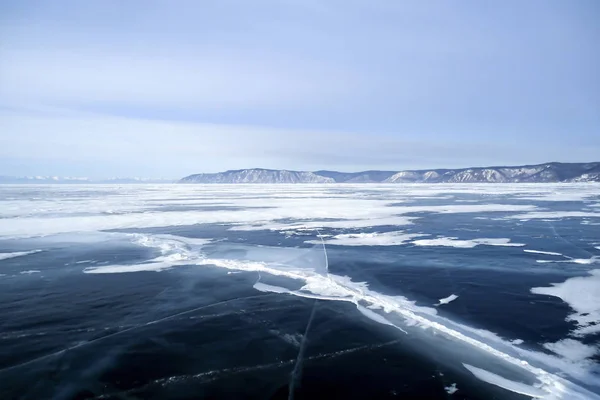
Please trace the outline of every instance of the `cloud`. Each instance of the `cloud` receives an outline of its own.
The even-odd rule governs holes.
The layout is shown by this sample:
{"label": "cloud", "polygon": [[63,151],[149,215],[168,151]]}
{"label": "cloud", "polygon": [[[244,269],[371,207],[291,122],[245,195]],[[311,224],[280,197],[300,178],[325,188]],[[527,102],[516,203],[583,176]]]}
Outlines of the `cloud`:
{"label": "cloud", "polygon": [[594,160],[600,150],[596,69],[599,64],[592,33],[594,24],[578,6],[566,12],[556,4],[540,7],[527,3],[516,16],[512,6],[462,7],[381,1],[366,6],[364,2],[335,0],[325,4],[316,0],[180,2],[144,1],[83,3],[75,1],[32,3],[25,0],[12,6],[0,5],[0,127],[0,174],[17,174],[24,169],[36,174],[165,174],[177,177],[194,172],[257,166],[296,169],[393,169]]}
{"label": "cloud", "polygon": [[203,53],[194,57],[188,55],[150,54],[135,54],[95,51],[87,49],[58,50],[54,49],[49,51],[3,51],[4,61],[0,67],[1,84],[0,97],[30,101],[75,105],[84,104],[117,104],[122,106],[133,105],[140,107],[176,107],[218,110],[223,107],[258,109],[267,107],[274,109],[326,105],[331,102],[338,101],[355,91],[358,79],[343,69],[304,60],[274,60],[263,54],[217,54]]}
{"label": "cloud", "polygon": [[[484,164],[499,153],[509,154],[516,163],[532,160],[542,162],[551,156],[546,148],[542,153],[534,153],[528,148],[513,150],[509,144],[492,144],[443,140],[434,141],[377,134],[366,135],[354,132],[292,129],[247,125],[215,124],[116,117],[90,113],[37,109],[29,112],[5,112],[0,114],[0,130],[10,133],[0,135],[0,158],[6,161],[0,167],[9,167],[7,160],[22,160],[9,165],[30,164],[39,168],[31,174],[68,174],[61,169],[69,167],[81,174],[99,177],[123,175],[123,169],[137,175],[164,176],[176,178],[195,172],[213,172],[229,169],[256,167],[298,169],[302,170],[331,169],[356,170],[375,168],[385,169],[455,167]],[[559,155],[562,149],[556,149],[553,155]],[[588,149],[591,158],[594,149]]]}

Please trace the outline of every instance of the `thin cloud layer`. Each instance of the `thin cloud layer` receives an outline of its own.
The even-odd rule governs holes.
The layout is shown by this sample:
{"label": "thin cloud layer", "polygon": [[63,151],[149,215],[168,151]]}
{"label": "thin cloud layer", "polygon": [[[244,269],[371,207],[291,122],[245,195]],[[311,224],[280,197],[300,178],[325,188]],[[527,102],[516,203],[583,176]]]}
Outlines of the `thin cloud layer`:
{"label": "thin cloud layer", "polygon": [[595,41],[600,33],[593,17],[595,6],[557,2],[499,3],[490,8],[484,5],[380,1],[374,3],[260,0],[251,4],[230,1],[210,2],[48,2],[26,1],[0,7],[2,46],[0,50],[0,174],[135,175],[179,177],[188,173],[250,167],[301,169],[394,169],[593,160],[600,151],[600,106],[599,57]]}

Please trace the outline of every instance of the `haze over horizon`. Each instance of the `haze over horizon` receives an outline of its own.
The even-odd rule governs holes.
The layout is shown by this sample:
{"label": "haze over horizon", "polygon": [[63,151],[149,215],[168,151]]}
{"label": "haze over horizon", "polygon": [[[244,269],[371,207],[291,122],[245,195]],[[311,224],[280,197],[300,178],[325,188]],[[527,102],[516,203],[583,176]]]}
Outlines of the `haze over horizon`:
{"label": "haze over horizon", "polygon": [[571,162],[599,161],[600,148],[600,57],[598,48],[600,4],[590,0],[576,2],[544,1],[488,3],[458,2],[331,1],[259,0],[255,2],[215,1],[92,2],[27,0],[0,3],[0,175],[113,176],[133,176],[178,178],[194,173],[258,167],[294,170],[393,170],[534,164],[552,161]]}

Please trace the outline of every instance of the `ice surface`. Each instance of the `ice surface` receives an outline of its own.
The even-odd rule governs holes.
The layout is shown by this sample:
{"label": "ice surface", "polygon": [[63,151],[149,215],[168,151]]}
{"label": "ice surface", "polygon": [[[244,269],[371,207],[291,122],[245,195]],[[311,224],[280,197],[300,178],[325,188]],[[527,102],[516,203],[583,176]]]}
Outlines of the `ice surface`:
{"label": "ice surface", "polygon": [[515,243],[511,243],[511,239],[505,238],[486,238],[466,240],[460,240],[455,237],[441,237],[433,239],[422,239],[413,241],[412,243],[417,246],[441,246],[446,247],[469,248],[473,248],[480,245],[496,246],[517,247],[525,246],[525,244]]}
{"label": "ice surface", "polygon": [[40,250],[34,250],[30,251],[20,252],[0,253],[0,260],[4,260],[13,258],[20,257],[36,253],[42,251]]}
{"label": "ice surface", "polygon": [[530,396],[534,398],[544,398],[548,396],[548,392],[542,390],[538,388],[519,382],[512,381],[490,372],[467,364],[463,364],[465,368],[475,375],[479,379],[483,381],[510,391],[512,392]]}
{"label": "ice surface", "polygon": [[453,294],[445,298],[439,300],[439,303],[435,305],[437,306],[440,306],[446,304],[447,304],[457,299],[459,296]]}
{"label": "ice surface", "polygon": [[544,251],[535,250],[531,250],[525,249],[524,252],[536,254],[540,254],[558,256],[562,256],[562,254],[560,253]]}
{"label": "ice surface", "polygon": [[[295,249],[259,247],[247,252],[251,256],[251,260],[223,258],[215,258],[215,253],[211,249],[211,259],[201,253],[202,247],[190,249],[176,237],[160,235],[150,237],[131,235],[132,239],[142,245],[150,245],[158,249],[167,256],[185,251],[182,263],[197,265],[209,265],[228,269],[230,272],[251,271],[290,278],[304,283],[300,290],[292,290],[279,286],[269,285],[259,281],[253,286],[260,291],[291,295],[327,301],[341,301],[353,303],[361,313],[376,322],[406,331],[383,313],[402,318],[407,326],[417,326],[432,330],[469,345],[476,349],[510,364],[521,368],[537,377],[547,392],[552,394],[554,386],[567,387],[567,392],[574,391],[578,394],[582,389],[557,376],[529,364],[516,356],[519,352],[525,356],[551,368],[559,368],[563,373],[583,378],[588,377],[580,365],[571,363],[565,364],[549,355],[540,356],[535,353],[519,350],[490,332],[471,328],[438,316],[433,308],[418,306],[413,302],[401,296],[384,295],[370,289],[366,283],[354,282],[350,278],[333,274],[319,274],[317,269],[291,262],[292,266],[276,261],[289,252],[288,258],[295,259],[307,249]],[[161,255],[158,259],[146,264],[127,266],[105,266],[86,270],[86,272],[107,273],[130,272],[138,270],[159,270],[167,266],[172,266],[173,262],[162,264]],[[313,258],[300,257],[301,261],[312,262]],[[274,252],[277,257],[269,256],[269,252]],[[272,261],[265,262],[255,261],[260,259]],[[236,245],[236,249],[244,248]]]}
{"label": "ice surface", "polygon": [[540,287],[532,288],[531,292],[535,294],[554,296],[560,298],[570,306],[575,312],[567,317],[567,321],[572,321],[577,323],[577,327],[573,333],[575,336],[582,336],[600,333],[600,270],[592,270],[588,276],[576,277],[568,279],[564,282],[560,283],[555,283],[550,287]]}
{"label": "ice surface", "polygon": [[[374,233],[340,234],[324,240],[327,245],[352,246],[393,246],[402,245],[416,237],[429,236],[424,234],[411,234],[400,231],[394,231],[396,232]],[[321,244],[320,240],[311,240],[304,243]]]}
{"label": "ice surface", "polygon": [[[493,216],[483,215],[486,224],[499,219],[503,225],[512,213],[528,216],[520,219],[547,219],[559,216],[576,217],[583,214],[590,218],[600,216],[600,212],[549,212],[532,205],[523,205],[522,200],[528,196],[548,200],[564,199],[568,194],[581,197],[597,196],[598,187],[591,185],[373,185],[368,187],[347,185],[276,187],[259,185],[251,187],[212,186],[199,191],[197,187],[183,186],[128,188],[102,187],[111,194],[89,201],[80,200],[90,188],[80,187],[68,189],[74,198],[66,200],[60,191],[54,199],[0,201],[0,213],[11,213],[11,218],[0,218],[0,237],[25,237],[63,233],[74,238],[96,235],[98,230],[117,229],[132,229],[201,224],[232,224],[234,229],[270,229],[295,233],[314,227],[329,227],[337,229],[355,229],[418,223],[422,213],[445,214],[467,213],[469,218],[478,218],[477,213],[500,213]],[[547,394],[558,393],[556,398],[575,399],[578,393],[589,393],[563,378],[568,376],[586,382],[591,379],[586,368],[580,365],[587,353],[581,346],[568,342],[549,344],[548,349],[554,351],[558,356],[521,349],[489,332],[468,327],[436,314],[436,309],[420,306],[405,297],[386,295],[373,290],[368,285],[339,275],[319,273],[314,267],[282,262],[280,254],[300,249],[257,248],[254,252],[246,248],[244,256],[239,256],[239,247],[223,254],[203,251],[206,241],[165,235],[127,236],[138,245],[155,249],[155,257],[143,264],[131,265],[94,266],[85,272],[106,273],[158,270],[180,265],[213,266],[223,268],[232,273],[252,271],[295,279],[303,288],[295,290],[259,282],[254,286],[257,290],[329,301],[342,301],[354,304],[362,314],[381,324],[400,327],[404,324],[424,328],[448,339],[470,346],[474,353],[495,358],[499,363],[522,369],[523,375],[538,379],[542,391]],[[480,198],[479,202],[494,201],[489,195],[502,195],[501,203],[520,198],[521,204],[475,204],[419,205],[412,203],[416,197],[447,198],[452,193],[471,194]],[[339,241],[368,243],[375,245],[410,241],[414,239],[401,237],[409,234],[394,228],[395,232],[355,235],[337,232],[327,242]],[[476,239],[436,238],[450,246],[468,248],[480,245],[519,246],[508,239]],[[560,261],[592,263],[595,258]],[[578,318],[591,318],[591,314],[576,310]],[[268,252],[282,252],[269,259]],[[45,236],[43,240],[52,240],[58,236]],[[406,328],[412,335],[416,329]],[[126,234],[118,233],[119,241]],[[185,211],[176,207],[186,205]],[[169,210],[156,211],[157,207]]]}
{"label": "ice surface", "polygon": [[[561,362],[558,358],[517,348],[490,332],[471,328],[436,315],[435,309],[418,306],[413,302],[403,297],[385,295],[369,289],[367,284],[354,282],[349,278],[332,274],[326,276],[312,273],[307,270],[283,270],[267,263],[249,262],[241,260],[221,259],[203,259],[201,265],[212,265],[235,270],[254,271],[305,281],[305,285],[299,290],[290,290],[282,287],[258,284],[256,289],[328,301],[343,301],[355,304],[361,313],[382,324],[399,326],[386,317],[380,318],[382,312],[403,318],[407,326],[418,326],[445,335],[450,338],[469,345],[474,349],[507,363],[537,377],[540,387],[536,394],[544,394],[547,399],[556,399],[595,398],[590,392],[562,378],[519,358],[519,354],[553,370],[557,368],[564,374],[575,376],[579,379],[589,379],[584,365]],[[517,387],[528,392],[532,389],[527,385],[521,387],[517,381],[511,388]],[[510,384],[509,380],[504,381],[499,379],[493,382],[502,382],[505,386]],[[600,384],[596,379],[595,384]]]}

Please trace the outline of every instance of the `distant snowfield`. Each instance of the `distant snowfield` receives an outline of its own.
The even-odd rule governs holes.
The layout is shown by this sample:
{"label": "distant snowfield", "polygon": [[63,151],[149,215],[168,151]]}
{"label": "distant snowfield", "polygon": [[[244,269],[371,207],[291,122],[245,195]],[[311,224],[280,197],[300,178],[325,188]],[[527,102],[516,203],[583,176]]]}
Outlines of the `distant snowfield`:
{"label": "distant snowfield", "polygon": [[[597,196],[599,187],[593,184],[465,184],[439,185],[413,184],[363,185],[334,184],[330,185],[86,185],[76,186],[62,185],[34,186],[48,191],[50,197],[32,197],[27,200],[0,200],[0,237],[20,237],[50,235],[61,233],[201,224],[229,224],[240,230],[288,230],[300,227],[317,228],[353,229],[408,225],[419,219],[420,213],[454,214],[498,213],[500,217],[519,219],[539,219],[575,217],[600,218],[600,212],[570,211],[546,211],[533,205],[522,204],[523,200],[529,198],[547,201],[582,200]],[[453,203],[452,196],[457,194],[482,195],[507,195],[521,204],[467,203]],[[435,198],[447,201],[448,205],[420,205],[418,200]],[[96,194],[85,202],[77,201],[87,191]],[[380,237],[379,243],[385,243],[385,237]],[[352,243],[348,238],[336,238]]]}

